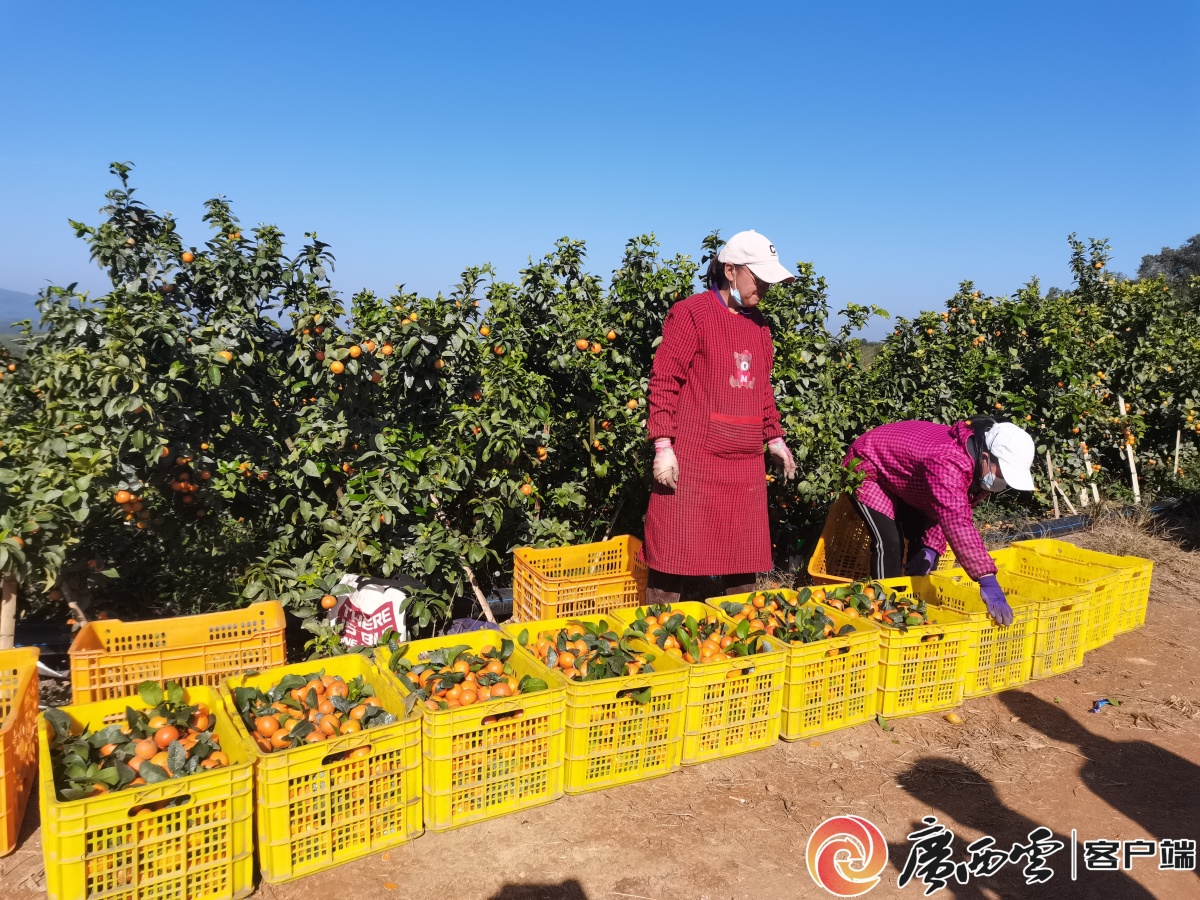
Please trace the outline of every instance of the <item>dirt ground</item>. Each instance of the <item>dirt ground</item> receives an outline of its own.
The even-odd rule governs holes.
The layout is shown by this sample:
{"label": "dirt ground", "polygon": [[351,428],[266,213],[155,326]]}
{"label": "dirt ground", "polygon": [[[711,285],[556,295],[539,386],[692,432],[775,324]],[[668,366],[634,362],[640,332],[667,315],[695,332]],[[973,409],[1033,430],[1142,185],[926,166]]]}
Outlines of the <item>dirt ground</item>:
{"label": "dirt ground", "polygon": [[[1025,885],[1020,861],[960,886],[952,877],[942,894],[966,898],[1194,898],[1200,895],[1197,871],[1159,871],[1157,857],[1135,858],[1129,871],[1084,871],[1083,840],[1200,839],[1200,616],[1200,552],[1181,534],[1169,541],[1126,526],[1112,526],[1073,538],[1085,546],[1152,557],[1157,565],[1146,625],[1087,655],[1082,669],[996,696],[969,700],[958,710],[964,723],[952,726],[941,714],[894,720],[889,733],[874,724],[682,770],[652,782],[562,799],[544,807],[445,834],[426,834],[405,846],[288,885],[260,885],[255,897],[283,900],[314,897],[487,898],[494,900],[734,900],[830,896],[809,877],[804,848],[816,825],[832,815],[853,814],[876,823],[890,845],[888,865],[870,897],[921,897],[924,888],[918,877],[901,890],[896,884],[912,845],[906,838],[931,814],[954,833],[953,861],[967,860],[966,844],[988,834],[1005,850],[1042,825],[1067,846],[1048,860],[1054,876],[1038,886]],[[0,862],[0,896],[17,900],[42,896],[44,881],[36,808],[30,809],[18,851]],[[1071,830],[1078,833],[1078,881],[1070,881]],[[1120,701],[1096,714],[1087,712],[1098,697]]]}

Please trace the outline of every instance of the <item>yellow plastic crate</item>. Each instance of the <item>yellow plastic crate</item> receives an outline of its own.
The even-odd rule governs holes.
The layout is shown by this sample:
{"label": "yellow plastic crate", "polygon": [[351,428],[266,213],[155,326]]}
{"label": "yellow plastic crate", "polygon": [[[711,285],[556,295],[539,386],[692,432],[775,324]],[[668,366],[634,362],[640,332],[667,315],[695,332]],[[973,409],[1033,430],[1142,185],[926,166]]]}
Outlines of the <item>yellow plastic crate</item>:
{"label": "yellow plastic crate", "polygon": [[[349,654],[227,679],[220,688],[225,709],[234,719],[241,745],[255,764],[255,792],[259,865],[263,881],[279,883],[324,870],[409,841],[421,833],[421,741],[419,712],[405,716],[404,699],[392,680],[363,655]],[[384,709],[398,717],[398,722],[266,754],[255,744],[235,708],[233,689],[252,686],[266,693],[287,674],[301,675],[321,671],[350,681],[360,676],[370,684]],[[346,758],[349,751],[368,746],[370,754],[356,759]]]}
{"label": "yellow plastic crate", "polygon": [[[1118,572],[1118,587],[1108,607],[1100,613],[1101,603],[1095,603],[1086,650],[1094,649],[1097,636],[1103,638],[1105,626],[1111,624],[1113,635],[1120,634],[1144,625],[1153,571],[1153,561],[1133,556],[1121,556],[1083,549],[1067,542],[1048,539],[1014,541],[1014,546],[1033,551],[1042,556],[1083,565],[1112,568]],[[1107,617],[1107,621],[1097,622],[1098,613]],[[1097,634],[1097,625],[1101,630]]]}
{"label": "yellow plastic crate", "polygon": [[632,536],[620,536],[607,541],[549,549],[517,548],[514,552],[513,602],[513,621],[526,622],[604,613],[618,607],[635,606],[644,601],[647,576],[646,565],[638,558],[642,543]]}
{"label": "yellow plastic crate", "polygon": [[[155,784],[72,801],[57,800],[49,750],[49,727],[43,715],[38,717],[40,805],[47,894],[50,900],[225,900],[249,896],[253,889],[253,764],[214,689],[198,685],[184,691],[188,704],[206,703],[216,718],[214,730],[231,765]],[[62,708],[79,731],[125,721],[127,707],[144,708],[139,698],[133,696]],[[143,808],[165,800],[178,803],[155,812]]]}
{"label": "yellow plastic crate", "polygon": [[879,712],[886,717],[897,717],[951,709],[961,704],[965,685],[967,654],[970,640],[969,623],[966,615],[935,605],[936,594],[929,577],[887,579],[880,582],[886,590],[903,596],[923,599],[927,602],[928,624],[909,627],[907,633],[872,622],[880,636]]}
{"label": "yellow plastic crate", "polygon": [[38,684],[37,663],[39,652],[36,648],[21,648],[13,650],[0,651],[0,856],[8,854],[15,848],[37,765],[37,749]]}
{"label": "yellow plastic crate", "polygon": [[979,585],[964,574],[949,575],[935,574],[930,579],[934,589],[934,596],[930,601],[966,615],[970,623],[964,698],[996,693],[1028,683],[1031,677],[1038,622],[1038,605],[1032,597],[1037,597],[1039,584],[1016,574],[1002,570],[998,574],[998,581],[1013,611],[1013,623],[1001,627],[994,622],[981,598]]}
{"label": "yellow plastic crate", "polygon": [[[780,738],[786,741],[798,740],[850,727],[873,719],[878,709],[879,647],[879,630],[861,618],[853,618],[831,607],[824,607],[822,611],[832,619],[837,629],[850,624],[854,632],[809,643],[790,643],[785,645],[785,665],[781,703]],[[794,600],[800,595],[795,590],[774,591]],[[713,598],[706,602],[718,606],[727,598]],[[830,656],[831,649],[839,652]]]}
{"label": "yellow plastic crate", "polygon": [[[807,570],[814,585],[843,585],[871,579],[870,540],[866,525],[849,496],[844,494],[839,496],[832,506],[808,564]],[[956,564],[953,552],[948,548],[939,559],[937,569],[941,571],[953,568]]]}
{"label": "yellow plastic crate", "polygon": [[[565,791],[571,795],[654,778],[676,770],[680,764],[688,673],[686,664],[639,640],[631,641],[633,650],[655,654],[653,673],[587,682],[575,682],[548,668],[531,652],[518,648],[536,668],[540,676],[564,687],[566,696]],[[609,623],[619,635],[624,627],[614,616],[596,615],[505,625],[502,629],[517,642],[523,631],[527,631],[530,644],[544,634],[554,634],[573,622]],[[649,699],[642,703],[630,695],[650,689]]]}
{"label": "yellow plastic crate", "polygon": [[[516,650],[508,660],[519,680],[526,675],[547,681],[549,690],[494,699],[464,707],[434,711],[418,705],[423,724],[423,783],[425,827],[434,832],[445,831],[548,803],[562,796],[564,773],[564,692],[560,685],[546,678],[543,668]],[[404,657],[415,663],[424,652],[463,645],[477,653],[487,646],[499,647],[508,634],[487,630],[416,641],[408,645]],[[390,670],[388,676],[403,694],[408,691]]]}
{"label": "yellow plastic crate", "polygon": [[[751,656],[715,662],[688,663],[688,681],[681,764],[690,765],[765,748],[778,741],[786,652],[783,642],[764,637],[765,651]],[[732,629],[736,625],[719,607],[719,601],[745,602],[752,594],[723,596],[705,602],[685,601],[671,604],[672,611],[699,619],[712,615]],[[634,624],[637,607],[614,610],[614,614],[626,626]]]}
{"label": "yellow plastic crate", "polygon": [[258,602],[244,609],[193,616],[129,622],[118,620],[99,620],[86,624],[75,637],[69,652],[74,705],[134,695],[142,681],[174,681],[183,686],[202,685],[217,688],[225,677],[284,664],[286,660],[285,617],[280,602]]}

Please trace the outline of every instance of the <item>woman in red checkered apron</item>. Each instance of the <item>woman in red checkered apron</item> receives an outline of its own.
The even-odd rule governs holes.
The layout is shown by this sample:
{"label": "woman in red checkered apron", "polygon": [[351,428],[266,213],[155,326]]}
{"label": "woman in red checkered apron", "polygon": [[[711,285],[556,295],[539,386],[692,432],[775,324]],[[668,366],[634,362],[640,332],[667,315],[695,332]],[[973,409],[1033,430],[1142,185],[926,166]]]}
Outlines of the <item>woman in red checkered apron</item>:
{"label": "woman in red checkered apron", "polygon": [[753,591],[756,573],[772,568],[763,447],[765,442],[789,479],[795,477],[795,464],[784,442],[772,386],[773,346],[769,327],[756,307],[771,285],[794,278],[779,262],[775,247],[762,235],[749,230],[733,236],[710,265],[706,278],[709,290],[674,304],[666,318],[649,383],[649,439],[655,443],[654,482],[645,524],[644,558],[649,570],[647,603],[677,602],[683,576],[722,576],[727,594]]}

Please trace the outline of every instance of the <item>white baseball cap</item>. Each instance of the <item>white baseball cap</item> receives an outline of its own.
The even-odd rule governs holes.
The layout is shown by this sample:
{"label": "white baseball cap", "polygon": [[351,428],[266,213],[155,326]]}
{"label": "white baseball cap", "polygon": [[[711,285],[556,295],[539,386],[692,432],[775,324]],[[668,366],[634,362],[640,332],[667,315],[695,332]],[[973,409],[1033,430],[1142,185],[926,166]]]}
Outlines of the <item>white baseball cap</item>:
{"label": "white baseball cap", "polygon": [[792,280],[796,277],[780,264],[775,246],[764,236],[752,230],[747,230],[733,235],[720,251],[717,258],[719,262],[746,266],[761,281],[771,284]]}
{"label": "white baseball cap", "polygon": [[1012,422],[1001,422],[992,426],[988,431],[985,439],[987,450],[998,463],[1005,482],[1015,490],[1032,491],[1035,487],[1031,472],[1036,454],[1035,444],[1031,436]]}

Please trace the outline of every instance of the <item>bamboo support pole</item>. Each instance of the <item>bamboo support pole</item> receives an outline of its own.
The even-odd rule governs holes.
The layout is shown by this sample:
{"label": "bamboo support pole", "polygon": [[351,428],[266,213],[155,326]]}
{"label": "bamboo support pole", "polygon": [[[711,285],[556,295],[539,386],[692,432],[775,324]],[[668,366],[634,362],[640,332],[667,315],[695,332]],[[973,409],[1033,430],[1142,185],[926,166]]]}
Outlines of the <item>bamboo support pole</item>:
{"label": "bamboo support pole", "polygon": [[[1132,486],[1135,503],[1140,503],[1141,497],[1139,480],[1136,468],[1135,456],[1132,444],[1128,443],[1130,439],[1126,438],[1124,447],[1130,470]],[[1118,395],[1118,405],[1119,413],[1123,419],[1126,415],[1126,405],[1123,396]]]}
{"label": "bamboo support pole", "polygon": [[14,645],[15,633],[15,623],[17,603],[17,584],[15,580],[5,579],[0,590],[0,650],[12,649]]}
{"label": "bamboo support pole", "polygon": [[1061,518],[1058,495],[1055,489],[1056,481],[1049,452],[1047,450],[1046,457],[1046,466],[1050,487],[1050,493],[1053,503],[1055,519]]}
{"label": "bamboo support pole", "polygon": [[1181,474],[1179,465],[1181,441],[1181,429],[1177,429],[1173,471],[1176,478],[1181,477]]}
{"label": "bamboo support pole", "polygon": [[1099,491],[1094,479],[1094,474],[1090,460],[1090,452],[1086,447],[1084,443],[1082,453],[1085,466],[1085,473],[1087,480],[1090,485],[1095,505],[1099,505],[1100,501]]}

